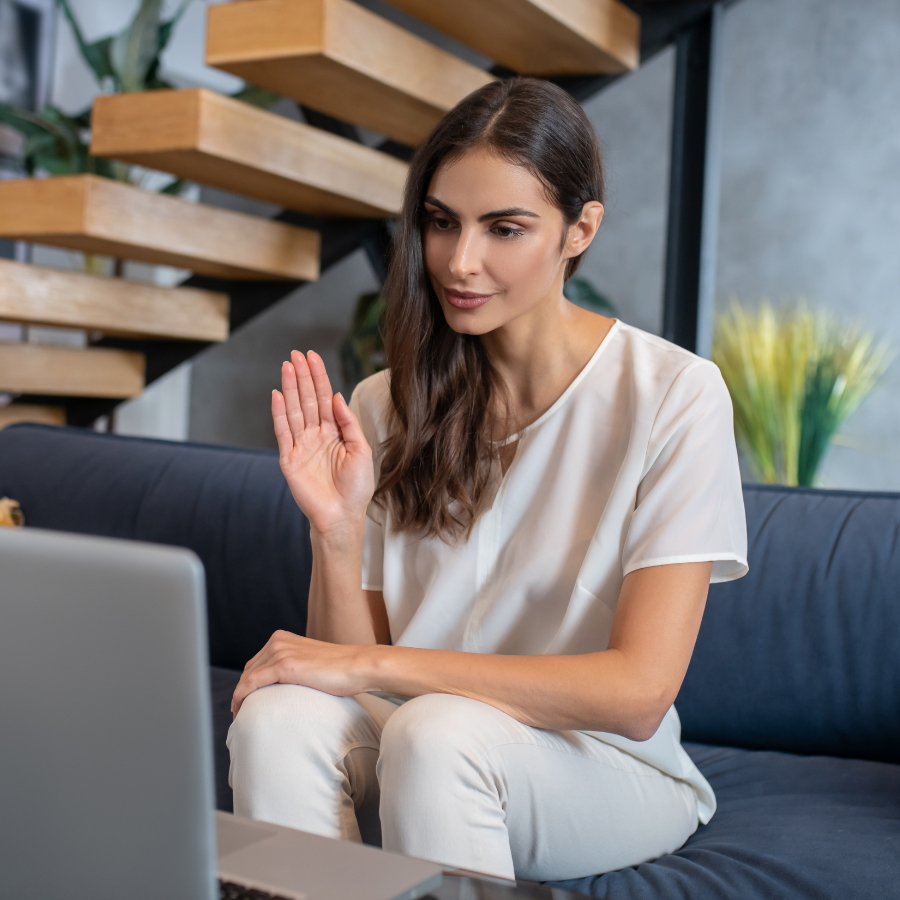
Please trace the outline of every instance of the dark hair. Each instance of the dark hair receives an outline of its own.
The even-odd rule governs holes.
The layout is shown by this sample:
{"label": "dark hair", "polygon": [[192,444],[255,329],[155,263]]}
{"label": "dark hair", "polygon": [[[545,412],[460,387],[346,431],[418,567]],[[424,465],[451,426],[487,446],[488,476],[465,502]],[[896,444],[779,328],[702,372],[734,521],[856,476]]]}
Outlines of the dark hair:
{"label": "dark hair", "polygon": [[[390,509],[394,529],[419,531],[446,539],[471,529],[488,486],[492,455],[492,416],[509,408],[504,389],[478,336],[456,333],[448,326],[425,268],[422,233],[424,200],[432,177],[441,162],[484,147],[531,172],[542,183],[548,200],[561,210],[565,224],[560,251],[564,247],[568,228],[580,219],[585,202],[605,199],[600,144],[582,108],[567,92],[549,82],[535,78],[517,77],[488,84],[470,94],[449,111],[415,152],[408,173],[385,292],[386,302],[385,349],[390,372],[391,426],[383,451],[376,501]],[[581,255],[568,259],[564,277],[568,279],[581,263]]]}

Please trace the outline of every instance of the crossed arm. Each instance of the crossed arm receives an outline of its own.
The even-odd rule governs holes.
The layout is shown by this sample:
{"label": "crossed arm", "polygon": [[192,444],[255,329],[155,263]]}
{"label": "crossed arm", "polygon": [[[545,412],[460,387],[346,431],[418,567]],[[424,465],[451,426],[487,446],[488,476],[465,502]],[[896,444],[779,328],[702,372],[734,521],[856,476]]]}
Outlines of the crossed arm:
{"label": "crossed arm", "polygon": [[307,638],[278,631],[247,664],[231,704],[235,716],[248,693],[275,682],[302,684],[340,696],[378,690],[408,696],[440,692],[457,694],[487,703],[536,728],[608,731],[635,740],[650,739],[676,697],[690,660],[705,605],[712,562],[698,562],[649,567],[631,572],[624,580],[607,650],[579,655],[508,656],[389,646],[388,623],[382,593],[362,590],[360,577],[365,510],[374,489],[371,452],[355,417],[341,396],[332,394],[323,362],[315,353],[295,354],[282,368],[282,392],[273,392],[272,410],[282,470],[300,507],[310,520],[313,555]]}

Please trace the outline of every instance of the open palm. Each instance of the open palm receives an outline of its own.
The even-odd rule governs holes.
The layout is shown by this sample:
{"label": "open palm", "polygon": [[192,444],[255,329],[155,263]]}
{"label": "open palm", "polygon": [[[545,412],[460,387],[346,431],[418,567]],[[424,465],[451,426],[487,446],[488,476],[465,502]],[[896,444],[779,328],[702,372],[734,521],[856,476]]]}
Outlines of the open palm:
{"label": "open palm", "polygon": [[273,423],[279,449],[281,468],[294,498],[313,526],[324,534],[358,522],[363,517],[374,490],[374,476],[371,451],[356,417],[340,394],[334,395],[321,357],[311,351],[307,355],[294,351],[282,367],[282,392],[273,391],[272,400]]}

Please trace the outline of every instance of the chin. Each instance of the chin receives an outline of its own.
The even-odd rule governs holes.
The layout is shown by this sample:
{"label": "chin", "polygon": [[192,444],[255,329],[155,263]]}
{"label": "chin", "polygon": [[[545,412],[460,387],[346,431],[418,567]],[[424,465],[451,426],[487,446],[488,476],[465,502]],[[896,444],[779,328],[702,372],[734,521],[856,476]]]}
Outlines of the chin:
{"label": "chin", "polygon": [[456,333],[478,336],[493,330],[497,327],[497,323],[491,321],[489,317],[483,314],[483,307],[475,310],[461,310],[453,306],[441,304],[445,319],[449,327]]}

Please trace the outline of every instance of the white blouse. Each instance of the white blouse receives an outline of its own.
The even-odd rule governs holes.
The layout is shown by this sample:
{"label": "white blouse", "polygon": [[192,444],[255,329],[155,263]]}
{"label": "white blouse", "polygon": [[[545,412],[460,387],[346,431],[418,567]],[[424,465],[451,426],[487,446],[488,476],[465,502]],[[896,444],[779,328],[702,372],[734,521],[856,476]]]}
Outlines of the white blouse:
{"label": "white blouse", "polygon": [[[617,320],[590,360],[550,409],[508,441],[518,441],[515,455],[505,475],[495,459],[492,496],[468,538],[451,543],[392,530],[389,513],[371,502],[366,520],[363,561],[363,589],[382,590],[394,645],[497,654],[576,654],[606,650],[624,576],[638,568],[678,562],[713,561],[711,582],[734,580],[746,573],[746,525],[730,398],[717,366],[675,345]],[[708,822],[716,808],[713,791],[680,745],[680,722],[673,705],[653,738],[639,743],[611,733],[585,732],[691,784],[697,793],[700,822]],[[379,373],[360,383],[349,401],[374,452],[377,480],[381,447],[389,424],[388,372]]]}

